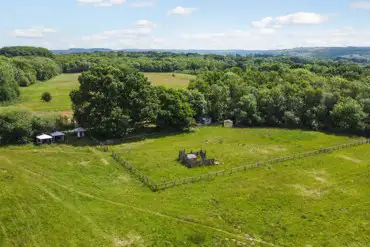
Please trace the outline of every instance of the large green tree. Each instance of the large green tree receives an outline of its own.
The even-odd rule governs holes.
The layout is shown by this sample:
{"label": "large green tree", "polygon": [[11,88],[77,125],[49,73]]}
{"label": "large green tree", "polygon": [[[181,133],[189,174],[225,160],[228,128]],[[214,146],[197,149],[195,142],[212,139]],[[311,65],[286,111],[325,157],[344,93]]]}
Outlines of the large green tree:
{"label": "large green tree", "polygon": [[194,115],[195,117],[196,112],[192,109],[191,104],[187,101],[189,100],[185,93],[181,90],[171,89],[167,89],[163,87],[156,87],[156,94],[160,102],[160,107],[157,118],[157,125],[163,129],[168,128],[183,129],[187,129],[195,124]]}
{"label": "large green tree", "polygon": [[342,100],[335,105],[331,113],[334,122],[336,126],[342,129],[353,130],[361,129],[365,127],[363,121],[367,115],[363,110],[363,108],[360,103],[355,100],[351,98],[343,98]]}
{"label": "large green tree", "polygon": [[157,100],[150,84],[146,77],[135,69],[127,67],[98,67],[93,68],[89,71],[82,74],[79,78],[80,85],[79,90],[71,92],[71,98],[73,103],[74,115],[78,123],[89,128],[96,133],[106,137],[118,137],[123,136],[128,133],[131,128],[135,128],[136,124],[147,122],[152,122],[156,119],[158,106]]}

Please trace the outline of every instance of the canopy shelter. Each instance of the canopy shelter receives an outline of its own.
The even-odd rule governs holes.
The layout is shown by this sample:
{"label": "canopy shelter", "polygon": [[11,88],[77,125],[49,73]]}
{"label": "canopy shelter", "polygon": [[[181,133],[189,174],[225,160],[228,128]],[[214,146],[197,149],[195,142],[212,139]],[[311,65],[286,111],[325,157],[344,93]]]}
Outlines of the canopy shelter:
{"label": "canopy shelter", "polygon": [[232,128],[233,126],[233,121],[228,119],[229,120],[224,120],[223,125],[225,128]]}
{"label": "canopy shelter", "polygon": [[74,128],[74,132],[78,133],[77,134],[77,137],[80,138],[85,136],[86,129],[82,128],[83,127],[79,127],[75,129]]}
{"label": "canopy shelter", "polygon": [[37,135],[36,140],[37,144],[51,144],[53,139],[53,137],[49,135],[43,134],[38,136]]}
{"label": "canopy shelter", "polygon": [[53,140],[54,141],[55,141],[59,140],[64,141],[65,137],[65,134],[61,132],[57,131],[54,132],[49,135],[52,136]]}

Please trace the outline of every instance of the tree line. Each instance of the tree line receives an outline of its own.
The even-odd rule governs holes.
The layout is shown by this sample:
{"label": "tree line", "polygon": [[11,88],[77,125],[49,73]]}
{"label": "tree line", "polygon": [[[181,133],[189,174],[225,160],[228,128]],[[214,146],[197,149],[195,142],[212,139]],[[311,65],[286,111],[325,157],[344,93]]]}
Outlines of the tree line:
{"label": "tree line", "polygon": [[199,75],[196,80],[192,81],[189,86],[189,90],[197,90],[204,95],[207,102],[208,112],[215,122],[228,118],[232,119],[238,126],[263,126],[297,128],[338,131],[363,134],[368,133],[370,126],[369,118],[370,108],[370,81],[368,76],[359,77],[355,80],[350,80],[335,74],[328,76],[313,73],[309,69],[299,68],[293,69],[285,68],[265,69],[267,65],[263,65],[245,71],[235,70],[208,72]]}
{"label": "tree line", "polygon": [[[47,80],[60,73],[83,72],[79,79],[80,88],[70,93],[73,105],[74,117],[79,124],[89,128],[96,134],[109,138],[124,136],[142,125],[154,124],[163,129],[188,129],[204,117],[210,117],[215,122],[220,122],[226,119],[232,119],[237,126],[262,126],[296,128],[335,131],[368,135],[370,127],[370,68],[356,63],[308,57],[288,56],[275,56],[260,54],[243,56],[233,55],[222,55],[176,54],[164,52],[103,52],[80,54],[57,55],[52,58],[44,56],[17,56],[25,52],[20,52],[11,57],[0,56],[0,102],[11,102],[20,96],[19,86],[27,86],[39,81]],[[198,75],[196,79],[192,81],[187,89],[178,90],[152,86],[146,77],[141,73],[142,71],[167,72],[181,71]],[[16,121],[12,117],[12,113],[0,115],[0,133],[18,132],[18,126],[25,123],[28,129],[25,135],[29,138],[39,130],[25,114],[18,114]],[[22,134],[15,134],[17,140],[22,138]],[[5,139],[14,142],[10,137]]]}
{"label": "tree line", "polygon": [[291,68],[274,63],[264,63],[244,71],[238,67],[225,70],[201,72],[190,84],[187,90],[167,89],[163,87],[154,87],[137,69],[127,66],[95,66],[89,72],[84,72],[80,78],[80,89],[71,93],[74,113],[77,122],[89,128],[97,134],[108,138],[125,136],[137,127],[143,124],[153,123],[163,129],[173,128],[178,129],[188,129],[203,117],[211,117],[214,122],[220,122],[226,119],[232,119],[237,126],[259,126],[280,127],[335,131],[360,134],[368,134],[370,129],[370,79],[366,73],[354,80],[350,80],[336,74],[329,75],[325,72],[316,74],[308,68]]}
{"label": "tree line", "polygon": [[337,61],[326,59],[325,60],[309,57],[260,54],[242,56],[238,55],[215,55],[211,54],[205,55],[190,53],[148,52],[102,52],[75,54],[57,55],[53,55],[52,52],[44,48],[32,47],[5,47],[0,50],[0,69],[5,76],[0,79],[0,102],[5,102],[15,100],[19,95],[18,85],[22,87],[31,85],[38,81],[45,81],[62,72],[67,73],[79,73],[88,71],[94,66],[114,66],[125,64],[135,68],[142,72],[181,72],[191,74],[197,74],[209,71],[218,71],[237,67],[243,71],[257,67],[261,70],[265,71],[304,68],[316,74],[324,76],[329,76],[336,75],[349,80],[358,80],[366,74],[370,69],[359,64],[346,61]]}
{"label": "tree line", "polygon": [[12,57],[21,56],[36,56],[52,58],[54,57],[54,54],[49,50],[45,48],[40,47],[22,46],[14,46],[10,47],[4,47],[0,49],[0,56]]}

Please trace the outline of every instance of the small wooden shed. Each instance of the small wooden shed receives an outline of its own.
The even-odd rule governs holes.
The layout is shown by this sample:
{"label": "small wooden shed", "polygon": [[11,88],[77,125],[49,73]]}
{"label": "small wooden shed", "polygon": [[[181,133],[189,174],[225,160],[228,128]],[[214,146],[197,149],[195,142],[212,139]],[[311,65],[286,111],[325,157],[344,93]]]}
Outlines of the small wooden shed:
{"label": "small wooden shed", "polygon": [[53,137],[49,135],[43,134],[36,137],[36,143],[41,145],[42,144],[51,144],[53,139]]}
{"label": "small wooden shed", "polygon": [[77,134],[77,137],[80,138],[85,136],[86,129],[82,128],[83,127],[79,127],[75,129],[74,128],[74,132],[78,133]]}
{"label": "small wooden shed", "polygon": [[223,125],[223,127],[228,128],[233,128],[233,121],[231,120],[224,120]]}

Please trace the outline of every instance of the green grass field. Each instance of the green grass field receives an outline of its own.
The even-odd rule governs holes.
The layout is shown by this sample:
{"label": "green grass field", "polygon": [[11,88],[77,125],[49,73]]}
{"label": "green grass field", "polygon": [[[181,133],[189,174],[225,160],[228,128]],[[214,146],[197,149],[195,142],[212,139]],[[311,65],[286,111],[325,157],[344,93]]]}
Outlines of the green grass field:
{"label": "green grass field", "polygon": [[[295,130],[267,129],[231,129],[219,127],[205,127],[196,130],[197,132],[189,134],[181,134],[159,139],[148,139],[143,141],[116,146],[112,149],[127,160],[139,170],[143,173],[157,182],[164,182],[186,177],[197,176],[208,173],[268,160],[314,150],[324,147],[341,143],[349,143],[353,138],[322,134],[323,133]],[[198,152],[201,148],[207,151],[208,158],[214,158],[222,164],[220,165],[206,167],[202,167],[195,169],[188,169],[181,165],[177,161],[178,151],[185,149],[189,152],[192,150]]]}
{"label": "green grass field", "polygon": [[[48,81],[40,82],[25,88],[21,88],[21,96],[20,103],[16,104],[16,107],[21,108],[28,109],[38,114],[43,114],[62,113],[67,115],[71,115],[71,102],[68,94],[74,89],[78,89],[78,78],[80,74],[62,74]],[[162,85],[167,87],[180,88],[186,88],[191,78],[192,80],[196,76],[181,74],[175,74],[175,77],[172,77],[172,73],[144,73],[154,85]],[[53,98],[51,102],[48,103],[41,101],[41,95],[45,92],[50,92]],[[7,107],[0,107],[0,111],[8,109],[13,106]]]}
{"label": "green grass field", "polygon": [[[26,87],[21,88],[21,94],[20,103],[16,104],[16,108],[22,108],[27,109],[38,114],[45,114],[65,112],[68,114],[71,114],[71,102],[69,97],[69,93],[74,89],[78,89],[78,78],[79,74],[62,74],[48,81],[42,82],[37,82],[36,84]],[[40,99],[43,92],[49,92],[52,96],[52,100],[49,102],[44,102]],[[15,106],[11,106],[7,107],[0,107],[0,110],[6,110],[6,109]]]}
{"label": "green grass field", "polygon": [[[188,85],[191,79],[195,79],[197,77],[193,75],[174,73],[144,73],[145,75],[152,83],[154,85],[169,87],[174,88],[186,88]],[[176,77],[171,76],[174,74],[175,76]]]}
{"label": "green grass field", "polygon": [[[370,241],[370,145],[364,145],[314,157],[287,162],[274,166],[255,169],[215,179],[173,188],[158,192],[152,192],[129,174],[107,154],[92,147],[75,145],[35,146],[29,145],[0,148],[0,246],[197,246],[367,246]],[[183,176],[181,165],[173,163],[179,148],[206,148],[227,166],[233,156],[237,162],[268,157],[350,141],[347,137],[341,137],[312,132],[263,129],[222,129],[215,127],[201,129],[194,133],[153,139],[113,147],[127,154],[128,158],[137,164],[148,161],[146,155],[154,155],[154,163],[159,165],[158,170],[146,170],[153,176],[161,178],[160,168]],[[222,143],[211,141],[223,139]],[[207,139],[209,147],[204,144]]]}

